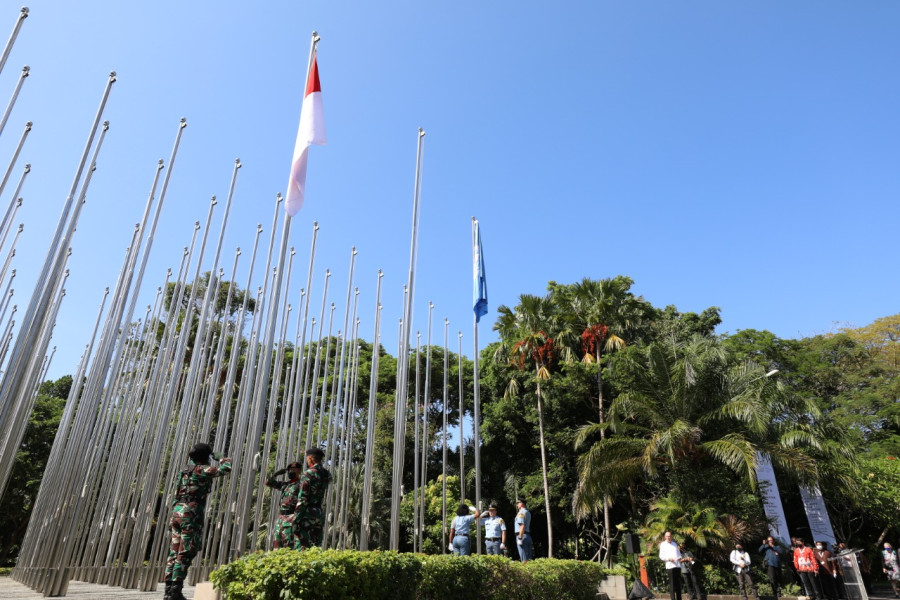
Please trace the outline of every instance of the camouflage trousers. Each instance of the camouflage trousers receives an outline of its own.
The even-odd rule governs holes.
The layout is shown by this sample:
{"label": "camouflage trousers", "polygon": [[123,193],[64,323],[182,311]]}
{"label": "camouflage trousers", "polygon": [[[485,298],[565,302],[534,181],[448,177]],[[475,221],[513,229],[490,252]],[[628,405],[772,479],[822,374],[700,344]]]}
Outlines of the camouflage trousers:
{"label": "camouflage trousers", "polygon": [[194,558],[201,548],[203,532],[203,520],[193,516],[176,514],[170,519],[170,549],[166,565],[165,580],[175,582],[183,581]]}
{"label": "camouflage trousers", "polygon": [[323,535],[325,516],[323,511],[319,508],[308,508],[302,516],[298,513],[295,517],[293,524],[293,531],[295,547],[296,550],[305,550],[312,547],[321,546]]}
{"label": "camouflage trousers", "polygon": [[273,548],[294,548],[295,544],[294,539],[294,514],[288,514],[286,515],[279,515],[275,523],[273,533]]}

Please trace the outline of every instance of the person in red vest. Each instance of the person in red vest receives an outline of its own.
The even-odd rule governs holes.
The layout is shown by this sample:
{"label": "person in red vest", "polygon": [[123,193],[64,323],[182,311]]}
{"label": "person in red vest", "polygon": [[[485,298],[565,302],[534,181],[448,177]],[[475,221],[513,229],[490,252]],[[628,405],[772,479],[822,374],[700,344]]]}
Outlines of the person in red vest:
{"label": "person in red vest", "polygon": [[796,570],[806,591],[806,595],[813,600],[824,600],[824,598],[818,576],[819,566],[814,553],[812,549],[806,546],[802,538],[794,538],[793,563]]}

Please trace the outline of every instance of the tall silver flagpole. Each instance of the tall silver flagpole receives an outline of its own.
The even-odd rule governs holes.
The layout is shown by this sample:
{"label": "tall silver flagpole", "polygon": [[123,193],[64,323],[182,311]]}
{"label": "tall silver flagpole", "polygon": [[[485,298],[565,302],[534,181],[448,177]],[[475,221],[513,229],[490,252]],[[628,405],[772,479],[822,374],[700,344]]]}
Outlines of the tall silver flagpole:
{"label": "tall silver flagpole", "polygon": [[[482,480],[480,445],[481,445],[480,426],[481,415],[480,410],[479,354],[478,329],[479,316],[476,312],[473,316],[473,336],[474,354],[473,358],[474,402],[473,427],[474,438],[473,443],[474,449],[475,471],[476,505],[479,510],[483,509],[481,501],[481,478]],[[481,554],[482,544],[483,528],[477,526],[478,554]],[[477,246],[476,234],[477,220],[472,216],[473,250]]]}
{"label": "tall silver flagpole", "polygon": [[378,369],[380,354],[381,289],[383,274],[379,269],[376,288],[375,328],[373,337],[369,397],[366,432],[367,436],[364,473],[364,481],[361,504],[360,519],[361,523],[360,532],[360,551],[367,551],[369,546],[371,509],[372,475],[374,463],[375,419],[377,407],[376,402],[377,397]]}
{"label": "tall silver flagpole", "polygon": [[[307,373],[305,378],[309,387],[303,391],[304,395],[300,421],[301,427],[304,419],[304,413],[306,413],[307,427],[304,442],[307,447],[312,445],[314,423],[315,421],[317,380],[321,358],[321,345],[324,326],[328,287],[331,274],[330,270],[326,269],[319,323],[319,330],[315,348],[315,361],[307,360]],[[310,366],[314,362],[311,378],[308,371]]]}
{"label": "tall silver flagpole", "polygon": [[448,533],[447,528],[447,471],[448,449],[447,437],[448,433],[448,412],[449,392],[448,388],[449,366],[448,338],[449,336],[449,320],[445,317],[444,322],[443,369],[443,391],[442,414],[442,517],[441,521],[442,525],[442,554],[446,554],[448,545],[447,538]]}
{"label": "tall silver flagpole", "polygon": [[420,455],[419,450],[420,434],[420,424],[419,401],[421,389],[420,380],[421,332],[417,330],[416,335],[415,364],[414,405],[413,417],[414,427],[413,472],[413,552],[420,552],[420,547],[419,513],[421,506],[420,495],[423,490],[420,489]]}
{"label": "tall silver flagpole", "polygon": [[398,381],[398,405],[395,412],[395,433],[395,446],[397,451],[394,456],[391,513],[391,523],[390,550],[399,550],[399,516],[401,497],[401,489],[404,472],[404,458],[408,371],[410,341],[409,336],[412,327],[413,305],[417,250],[418,229],[422,174],[422,165],[425,131],[419,127],[417,141],[417,158],[415,179],[410,258],[410,262],[407,286],[408,294],[404,310],[403,331],[401,338],[401,351],[399,355],[401,377]]}
{"label": "tall silver flagpole", "polygon": [[428,453],[431,448],[429,441],[429,423],[428,419],[430,408],[431,364],[432,326],[434,304],[429,300],[426,347],[425,386],[423,404],[422,462],[421,479],[420,486],[423,491],[421,498],[420,522],[419,527],[422,538],[420,544],[424,543],[424,538],[426,503],[424,492],[428,479]]}
{"label": "tall silver flagpole", "polygon": [[30,73],[30,69],[26,64],[23,68],[15,89],[5,111],[3,116],[0,120],[0,133],[1,135],[4,128],[17,99],[24,82]]}
{"label": "tall silver flagpole", "polygon": [[2,72],[11,50],[18,35],[25,18],[27,18],[30,10],[26,7],[22,7],[20,13],[13,30],[1,56],[0,57],[0,72]]}
{"label": "tall silver flagpole", "polygon": [[465,456],[464,433],[464,393],[465,389],[463,383],[462,341],[463,335],[460,330],[458,333],[458,383],[459,405],[459,449],[460,471],[460,502],[464,502],[466,497],[465,490]]}

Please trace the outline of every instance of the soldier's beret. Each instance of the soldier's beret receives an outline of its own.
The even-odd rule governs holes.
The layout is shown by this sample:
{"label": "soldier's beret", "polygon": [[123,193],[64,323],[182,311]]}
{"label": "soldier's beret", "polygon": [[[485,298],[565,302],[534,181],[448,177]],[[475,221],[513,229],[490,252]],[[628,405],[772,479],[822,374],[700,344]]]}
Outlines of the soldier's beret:
{"label": "soldier's beret", "polygon": [[288,464],[286,468],[289,469],[302,469],[304,465],[302,463],[294,461],[289,464]]}

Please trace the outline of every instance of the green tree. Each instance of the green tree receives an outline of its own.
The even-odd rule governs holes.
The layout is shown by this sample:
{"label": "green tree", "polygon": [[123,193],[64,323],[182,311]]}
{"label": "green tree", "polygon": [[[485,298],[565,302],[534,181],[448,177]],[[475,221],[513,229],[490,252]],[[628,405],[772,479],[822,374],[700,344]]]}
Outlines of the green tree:
{"label": "green tree", "polygon": [[[517,366],[519,370],[533,369],[535,373],[534,381],[538,420],[545,508],[547,513],[548,543],[548,557],[553,558],[553,541],[551,507],[547,471],[547,456],[544,426],[543,401],[541,390],[541,382],[550,379],[550,369],[555,361],[556,353],[554,340],[547,334],[547,329],[552,330],[555,318],[555,306],[550,298],[530,295],[521,295],[519,304],[512,310],[502,304],[498,309],[499,317],[494,327],[499,333],[501,338],[500,350],[507,355],[499,357]],[[516,378],[510,378],[507,394],[515,396],[518,392],[519,382]]]}
{"label": "green tree", "polygon": [[72,382],[72,376],[66,375],[55,381],[45,381],[41,386],[21,445],[19,449],[6,491],[0,502],[0,565],[10,566],[14,563],[30,519],[32,508],[37,495]]}
{"label": "green tree", "polygon": [[[679,501],[700,502],[708,492],[704,480],[710,468],[723,466],[752,489],[756,489],[756,472],[759,455],[767,455],[777,467],[806,483],[819,481],[817,462],[808,448],[826,450],[814,426],[818,411],[812,403],[785,393],[780,384],[769,379],[761,367],[753,363],[732,364],[724,347],[717,339],[695,336],[684,342],[654,342],[643,348],[633,347],[618,355],[612,375],[619,394],[610,407],[610,423],[588,425],[579,430],[578,445],[587,449],[579,459],[579,480],[575,500],[576,511],[590,512],[605,495],[643,479],[664,479]],[[620,435],[598,440],[600,430],[607,428]]]}

